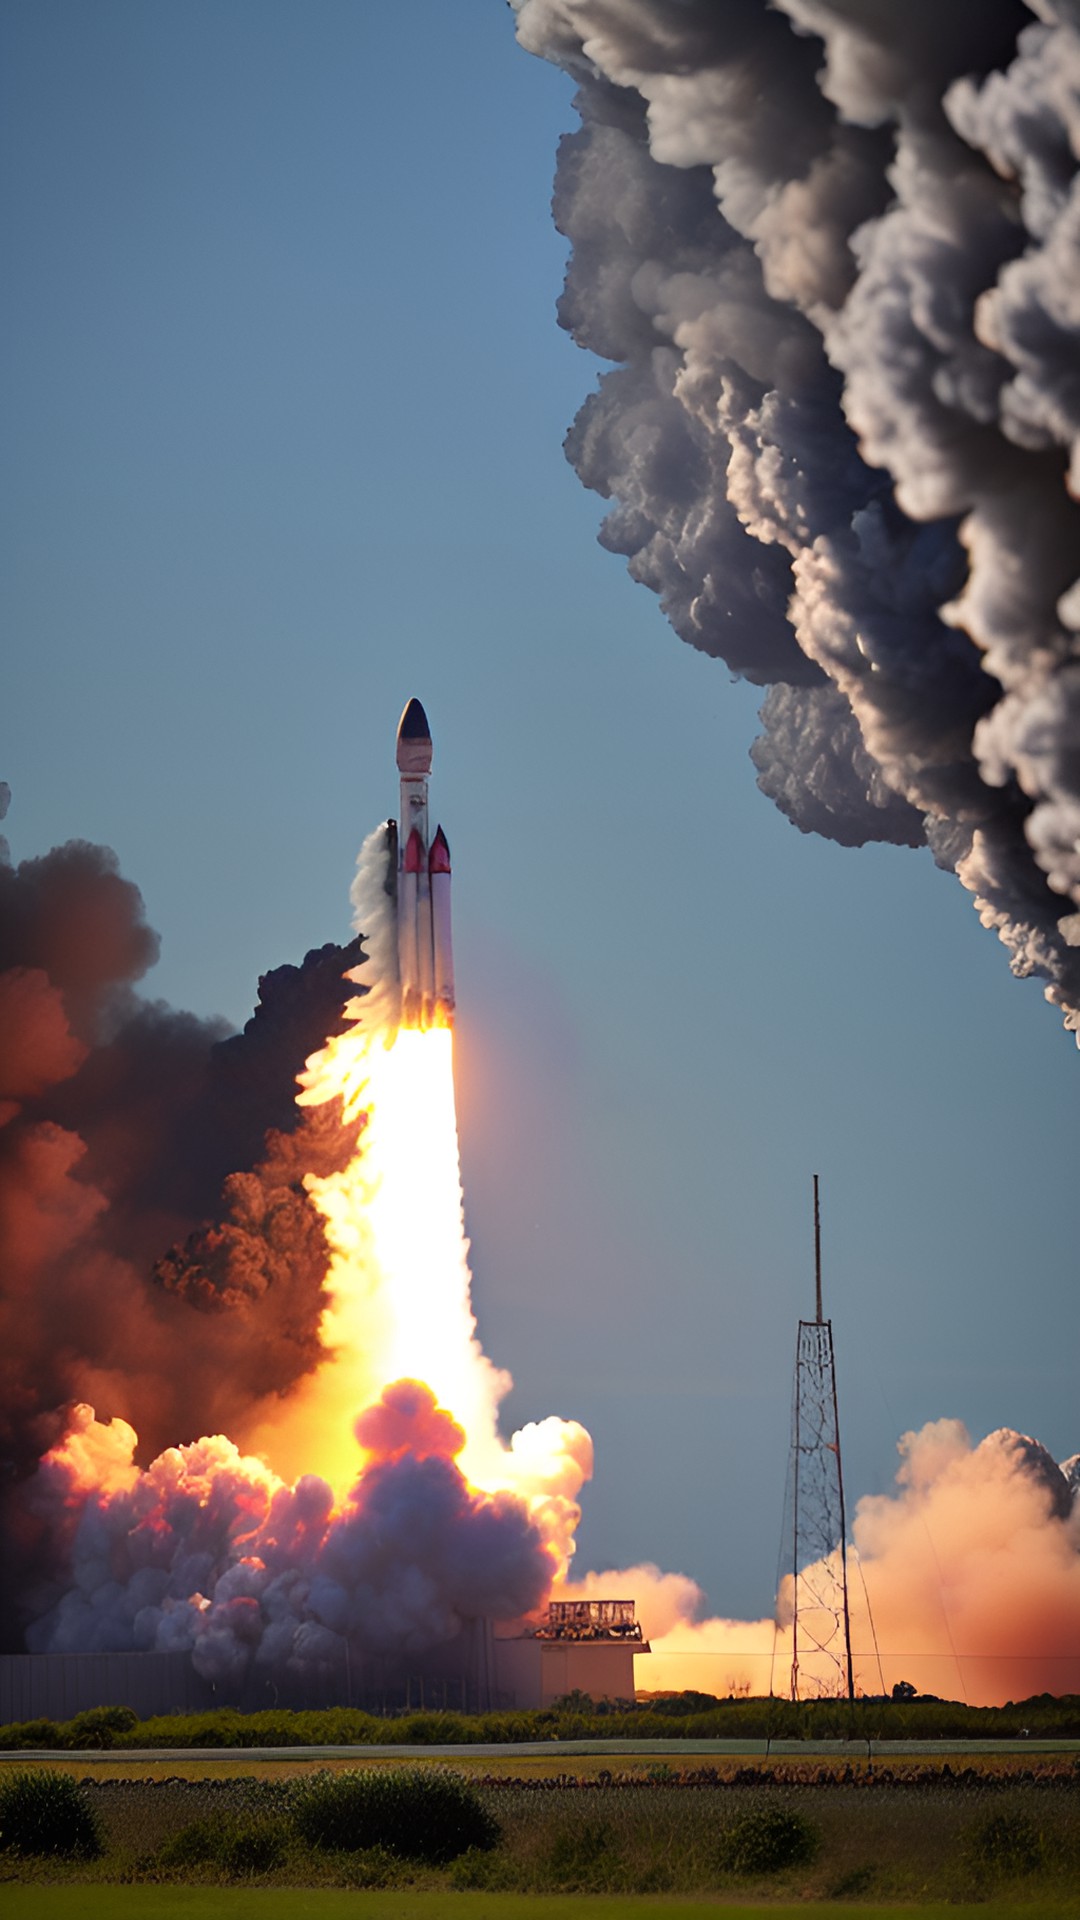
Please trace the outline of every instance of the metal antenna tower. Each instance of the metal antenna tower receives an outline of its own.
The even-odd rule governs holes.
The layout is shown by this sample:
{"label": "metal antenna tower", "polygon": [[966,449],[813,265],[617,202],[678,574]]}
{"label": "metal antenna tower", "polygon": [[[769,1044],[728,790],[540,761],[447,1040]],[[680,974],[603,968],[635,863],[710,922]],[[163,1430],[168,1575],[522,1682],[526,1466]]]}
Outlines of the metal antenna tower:
{"label": "metal antenna tower", "polygon": [[792,1636],[791,1698],[854,1695],[847,1573],[846,1522],[840,1444],[835,1367],[831,1322],[823,1317],[819,1177],[813,1175],[816,1319],[799,1321],[795,1368],[792,1422],[791,1518]]}

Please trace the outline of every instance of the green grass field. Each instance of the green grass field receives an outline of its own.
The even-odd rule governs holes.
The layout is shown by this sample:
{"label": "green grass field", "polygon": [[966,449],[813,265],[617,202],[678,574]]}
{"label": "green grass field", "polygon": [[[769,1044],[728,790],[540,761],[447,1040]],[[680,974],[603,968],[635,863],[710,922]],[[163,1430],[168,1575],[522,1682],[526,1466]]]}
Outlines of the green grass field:
{"label": "green grass field", "polygon": [[[131,1912],[183,1912],[186,1897],[205,1913],[222,1893],[255,1895],[269,1915],[279,1894],[299,1913],[310,1898],[338,1892],[363,1913],[479,1916],[514,1911],[565,1913],[667,1912],[758,1903],[773,1911],[794,1900],[848,1913],[903,1907],[935,1912],[941,1903],[1018,1904],[1028,1916],[1080,1910],[1080,1823],[1072,1771],[1021,1780],[976,1772],[951,1778],[926,1770],[912,1782],[895,1778],[869,1784],[839,1774],[782,1783],[758,1774],[740,1781],[684,1780],[654,1765],[650,1776],[482,1778],[476,1791],[501,1836],[493,1850],[471,1850],[438,1865],[390,1854],[369,1840],[326,1843],[359,1851],[326,1852],[303,1836],[293,1816],[306,1768],[291,1773],[250,1762],[163,1780],[129,1761],[126,1781],[89,1776],[81,1794],[101,1822],[101,1857],[69,1859],[0,1853],[0,1910],[22,1913],[96,1914],[105,1889],[136,1901]],[[762,1820],[801,1829],[800,1850],[736,1860],[729,1853],[733,1831]],[[69,1770],[51,1761],[28,1771],[44,1779]],[[364,1776],[397,1770],[375,1765]]]}
{"label": "green grass field", "polygon": [[[708,1915],[718,1920],[751,1920],[767,1914],[769,1920],[797,1920],[807,1912],[807,1904],[735,1904],[719,1899],[658,1898],[649,1896],[527,1895],[416,1891],[372,1891],[258,1888],[217,1889],[168,1886],[94,1886],[64,1887],[0,1885],[0,1913],[14,1920],[347,1920],[347,1916],[360,1920],[687,1920]],[[1034,1905],[989,1899],[978,1906],[980,1920],[1073,1920],[1080,1912],[1080,1899],[1067,1899]],[[910,1913],[911,1908],[844,1901],[814,1904],[815,1920],[883,1920],[883,1916]],[[920,1920],[955,1920],[956,1906],[942,1901],[919,1906]]]}

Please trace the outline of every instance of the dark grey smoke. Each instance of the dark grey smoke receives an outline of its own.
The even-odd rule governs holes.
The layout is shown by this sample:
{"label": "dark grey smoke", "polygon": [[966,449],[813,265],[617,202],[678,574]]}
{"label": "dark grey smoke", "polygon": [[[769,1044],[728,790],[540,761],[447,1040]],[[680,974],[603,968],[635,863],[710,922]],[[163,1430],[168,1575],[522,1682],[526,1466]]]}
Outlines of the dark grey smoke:
{"label": "dark grey smoke", "polygon": [[980,6],[910,0],[513,0],[521,43],[576,75],[582,128],[561,142],[553,212],[573,247],[558,318],[580,343],[613,362],[570,430],[566,451],[586,484],[614,502],[601,537],[657,595],[679,636],[768,690],[753,756],[760,785],[799,827],[848,843],[925,843],[961,880],[1008,949],[1014,973],[1039,975],[1070,1029],[1080,1029],[1080,339],[1080,10],[1068,0],[985,0]]}
{"label": "dark grey smoke", "polygon": [[317,1332],[327,1254],[320,1221],[302,1186],[304,1172],[344,1165],[356,1136],[330,1109],[303,1113],[294,1105],[295,1077],[308,1054],[340,1027],[344,1000],[356,990],[341,975],[362,958],[360,944],[326,947],[261,978],[258,1008],[242,1033],[141,998],[133,987],[157,957],[157,937],[145,922],[141,897],[108,849],[75,841],[16,867],[0,861],[0,1479],[19,1479],[62,1429],[70,1402],[89,1399],[106,1419],[118,1414],[136,1426],[146,1454],[227,1425],[263,1394],[284,1391],[319,1358]]}

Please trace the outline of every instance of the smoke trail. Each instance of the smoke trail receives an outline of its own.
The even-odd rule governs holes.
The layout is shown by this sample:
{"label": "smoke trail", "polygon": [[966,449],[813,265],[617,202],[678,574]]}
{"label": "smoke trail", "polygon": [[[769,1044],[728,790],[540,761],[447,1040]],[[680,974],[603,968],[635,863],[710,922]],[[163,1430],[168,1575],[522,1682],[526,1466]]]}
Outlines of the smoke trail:
{"label": "smoke trail", "polygon": [[[852,1639],[858,1688],[869,1694],[906,1680],[922,1691],[983,1705],[1080,1690],[1080,1513],[1076,1456],[1059,1468],[1038,1442],[1003,1428],[974,1447],[960,1421],[940,1420],[902,1437],[896,1494],[861,1498],[852,1528],[858,1559],[849,1558]],[[648,1566],[594,1576],[567,1591],[585,1596],[618,1590],[633,1593],[654,1654],[640,1663],[639,1682],[651,1689],[689,1688],[717,1694],[787,1692],[791,1670],[790,1576],[781,1587],[776,1622],[701,1619],[702,1596],[693,1583]],[[810,1658],[803,1647],[799,1666],[804,1683],[836,1687],[836,1667]]]}
{"label": "smoke trail", "polygon": [[400,1015],[400,986],[398,966],[396,899],[396,875],[392,870],[393,843],[386,825],[368,835],[361,846],[350,894],[356,932],[365,945],[365,964],[346,976],[358,989],[358,996],[346,1008],[348,1019],[363,1020],[366,1026],[389,1033],[396,1029]]}
{"label": "smoke trail", "polygon": [[582,129],[561,142],[553,212],[573,248],[558,318],[580,343],[614,363],[571,427],[566,448],[584,483],[615,502],[600,537],[656,593],[679,636],[768,690],[753,756],[760,784],[797,825],[852,845],[875,839],[930,846],[938,863],[956,872],[1020,975],[1039,975],[1070,1029],[1080,1029],[1080,607],[1077,489],[1080,22],[1068,0],[992,0],[977,9],[906,3],[854,8],[848,0],[618,0],[513,0],[520,43],[576,75]]}

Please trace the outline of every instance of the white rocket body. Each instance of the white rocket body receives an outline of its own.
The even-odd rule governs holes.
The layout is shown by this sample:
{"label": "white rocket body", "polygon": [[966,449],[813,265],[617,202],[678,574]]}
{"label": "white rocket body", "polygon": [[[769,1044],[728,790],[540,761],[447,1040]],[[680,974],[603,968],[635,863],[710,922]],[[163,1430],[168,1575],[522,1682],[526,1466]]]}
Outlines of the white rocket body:
{"label": "white rocket body", "polygon": [[426,1028],[433,1024],[434,1004],[434,963],[432,929],[432,911],[430,881],[426,860],[419,876],[417,910],[417,946],[421,1015],[419,1024]]}
{"label": "white rocket body", "polygon": [[432,760],[432,743],[426,715],[420,701],[412,699],[403,712],[397,735],[397,762],[400,778],[400,807],[397,886],[399,971],[401,987],[401,1025],[420,1028],[450,1024],[454,1005],[453,969],[450,921],[450,852],[441,826],[429,844],[428,809],[428,781]]}
{"label": "white rocket body", "polygon": [[419,833],[414,829],[402,860],[398,875],[398,940],[399,970],[402,998],[402,1024],[413,1024],[420,1008],[420,980],[417,933],[420,850]]}

